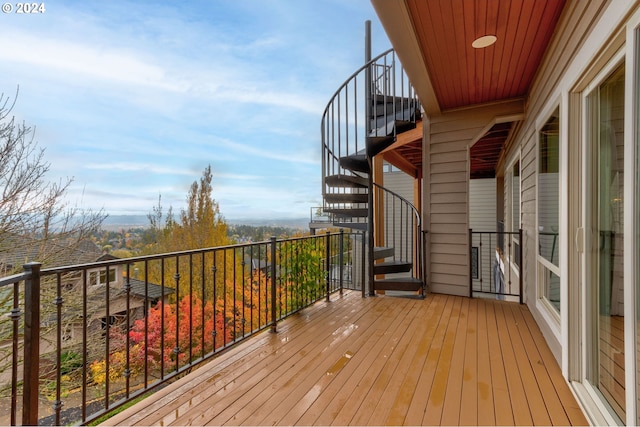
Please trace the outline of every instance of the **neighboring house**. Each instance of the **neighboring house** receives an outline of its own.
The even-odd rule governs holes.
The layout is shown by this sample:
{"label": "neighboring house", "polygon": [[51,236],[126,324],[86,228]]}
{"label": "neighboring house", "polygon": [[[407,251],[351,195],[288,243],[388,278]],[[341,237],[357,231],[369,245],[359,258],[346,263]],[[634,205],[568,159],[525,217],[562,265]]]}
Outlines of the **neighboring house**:
{"label": "neighboring house", "polygon": [[0,237],[0,277],[17,273],[23,271],[23,264],[37,260],[42,264],[42,268],[80,264],[94,262],[102,253],[99,247],[89,239],[78,242],[73,239],[66,240],[57,238],[41,241],[35,238],[9,233],[3,233]]}
{"label": "neighboring house", "polygon": [[[169,296],[175,293],[174,289],[149,282],[145,282],[134,277],[127,278],[123,264],[116,264],[108,268],[91,269],[87,271],[87,306],[88,314],[87,333],[92,334],[98,333],[102,335],[108,325],[112,326],[116,325],[124,326],[129,318],[129,327],[137,320],[143,318],[152,306],[161,301],[167,302]],[[62,339],[70,346],[80,341],[83,333],[83,325],[81,307],[73,311],[65,311],[73,317],[65,318],[62,333]],[[82,294],[83,284],[82,276],[66,279],[65,290],[71,292],[67,298],[69,301],[74,291]],[[92,262],[110,261],[120,259],[109,254],[103,254]],[[125,285],[128,281],[130,287],[128,299]],[[47,345],[40,349],[45,354],[48,350]],[[51,317],[51,321],[55,323],[55,317]]]}
{"label": "neighboring house", "polygon": [[[129,277],[130,293],[129,304],[127,312],[127,297],[124,285],[127,280],[123,264],[117,264],[112,267],[87,270],[87,333],[101,333],[108,325],[123,324],[129,316],[130,324],[143,317],[153,305],[162,300],[166,302],[169,295],[175,293],[174,289],[151,283],[147,283],[134,277]],[[51,241],[40,243],[29,238],[15,235],[5,235],[2,239],[2,248],[13,248],[0,251],[0,276],[8,275],[22,270],[22,265],[29,261],[44,259],[42,268],[84,264],[119,259],[109,254],[103,254],[99,247],[89,240],[66,246],[64,241]],[[61,334],[65,348],[80,342],[83,332],[82,300],[83,278],[77,275],[69,276],[62,275],[62,303],[68,306],[76,306],[75,310],[64,310],[64,315]],[[56,326],[57,318],[54,301],[56,294],[55,283],[43,283],[41,307],[43,319],[42,323],[43,329],[40,352],[45,354],[55,349],[56,341]],[[107,282],[109,287],[109,301],[107,314]],[[7,297],[1,299],[9,304],[11,300]],[[3,292],[9,292],[13,289],[5,288]]]}
{"label": "neighboring house", "polygon": [[[523,279],[524,299],[591,423],[640,425],[640,342],[637,323],[640,313],[640,92],[640,3],[630,0],[608,1],[603,0],[493,1],[407,0],[400,2],[372,0],[373,6],[421,102],[423,116],[415,131],[402,134],[389,152],[381,154],[391,163],[416,165],[416,185],[420,187],[422,224],[430,233],[425,255],[428,291],[456,295],[469,295],[470,253],[468,230],[477,219],[472,178],[495,179],[494,201],[497,221],[503,221],[506,231],[523,230],[522,241],[511,235],[509,243],[524,250],[521,262],[506,258],[504,267]],[[417,144],[423,152],[412,159],[403,156],[402,146]]]}

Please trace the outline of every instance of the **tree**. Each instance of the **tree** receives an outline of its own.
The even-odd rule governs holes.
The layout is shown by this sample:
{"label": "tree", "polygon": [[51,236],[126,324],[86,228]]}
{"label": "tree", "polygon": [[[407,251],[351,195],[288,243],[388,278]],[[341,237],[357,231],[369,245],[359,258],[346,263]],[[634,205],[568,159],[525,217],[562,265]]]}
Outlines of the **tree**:
{"label": "tree", "polygon": [[[45,150],[39,146],[34,137],[34,129],[23,123],[18,123],[11,113],[16,101],[0,93],[0,190],[2,194],[0,201],[0,273],[11,274],[23,267],[3,260],[1,254],[25,254],[29,261],[37,261],[46,266],[52,263],[55,256],[60,260],[59,247],[65,247],[71,254],[75,247],[88,238],[99,227],[106,216],[102,210],[96,212],[84,210],[71,206],[65,198],[73,179],[68,177],[55,182],[47,181],[45,176],[50,169],[50,163],[45,160]],[[48,243],[56,243],[55,249]]]}
{"label": "tree", "polygon": [[[230,241],[227,235],[227,225],[220,211],[218,203],[213,199],[212,175],[211,166],[207,166],[204,171],[199,181],[194,181],[190,188],[186,202],[186,208],[181,211],[176,221],[171,206],[165,216],[160,196],[157,204],[148,216],[150,223],[153,242],[147,248],[146,252],[150,254],[169,253],[186,250],[208,248],[227,245]],[[169,261],[165,264],[164,277],[159,263],[153,263],[148,266],[149,280],[156,283],[173,284],[176,268],[183,272],[188,271],[190,265],[188,257],[183,257],[178,261]],[[202,283],[204,279],[200,273],[203,267],[198,264],[201,260],[195,260],[193,265],[194,269],[189,278],[195,283]],[[204,267],[205,271],[211,271],[214,261],[211,257],[206,259]],[[178,297],[184,296],[188,291],[184,286],[179,292]]]}
{"label": "tree", "polygon": [[[24,123],[19,123],[12,114],[17,94],[13,100],[0,93],[0,276],[21,272],[24,262],[40,262],[45,267],[89,261],[77,259],[77,254],[86,252],[81,250],[107,215],[101,210],[95,212],[71,206],[66,199],[67,191],[74,179],[68,178],[53,182],[48,181],[46,177],[51,164],[45,160],[45,151],[35,139],[35,130]],[[52,275],[41,283],[41,318],[46,319],[55,318],[56,286]],[[64,299],[65,305],[71,313],[79,313],[81,305],[81,292],[66,292]],[[7,316],[0,316],[0,342],[10,342],[12,334],[11,319]],[[11,365],[10,346],[0,349],[0,376],[5,376]],[[0,307],[13,307],[13,293],[5,288],[0,293]],[[44,343],[54,335],[55,322],[49,322],[42,326],[41,335]],[[0,386],[0,397],[11,394],[9,384],[2,382]],[[55,364],[42,363],[41,378],[47,378],[47,369]],[[75,316],[66,316],[63,322],[74,322]],[[67,283],[67,277],[62,277],[63,282]]]}
{"label": "tree", "polygon": [[[128,368],[134,377],[144,372],[146,355],[146,366],[153,375],[157,375],[161,369],[165,372],[170,372],[193,360],[200,358],[223,346],[231,340],[231,328],[225,326],[225,315],[218,306],[215,310],[212,301],[203,303],[199,298],[187,294],[176,304],[164,304],[160,302],[151,309],[147,317],[135,321],[130,331],[114,328],[110,329],[110,334],[112,350],[109,356],[109,380],[114,381],[124,378],[124,373],[127,368],[125,347],[127,333],[130,341],[129,363]],[[101,384],[106,381],[106,360],[96,360],[89,366],[94,383]]]}

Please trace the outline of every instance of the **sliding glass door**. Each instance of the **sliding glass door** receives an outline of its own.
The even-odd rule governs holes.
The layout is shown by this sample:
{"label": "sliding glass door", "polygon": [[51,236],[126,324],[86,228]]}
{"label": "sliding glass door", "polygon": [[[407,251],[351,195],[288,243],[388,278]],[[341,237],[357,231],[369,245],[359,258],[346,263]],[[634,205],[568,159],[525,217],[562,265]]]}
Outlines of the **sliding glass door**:
{"label": "sliding glass door", "polygon": [[587,379],[623,422],[625,417],[624,294],[623,278],[624,234],[624,104],[625,70],[623,64],[611,71],[587,96],[588,143],[587,148],[587,207],[586,218],[591,234],[591,243],[587,252],[587,343]]}

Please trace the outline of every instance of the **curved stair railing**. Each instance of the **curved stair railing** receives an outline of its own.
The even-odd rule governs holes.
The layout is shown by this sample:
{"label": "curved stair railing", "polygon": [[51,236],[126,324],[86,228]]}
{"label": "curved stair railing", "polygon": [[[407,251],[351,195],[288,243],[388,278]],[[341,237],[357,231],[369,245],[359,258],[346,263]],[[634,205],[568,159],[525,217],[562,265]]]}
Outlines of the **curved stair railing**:
{"label": "curved stair railing", "polygon": [[[377,290],[418,290],[424,293],[423,255],[422,232],[420,227],[418,211],[409,201],[382,187],[376,186],[376,192],[385,196],[374,195],[374,186],[372,172],[373,158],[394,143],[398,134],[415,127],[420,115],[420,106],[417,96],[393,50],[389,49],[368,62],[355,72],[339,87],[330,100],[323,114],[321,128],[322,138],[322,179],[323,211],[330,214],[334,225],[361,230],[369,235],[369,288],[371,295]],[[411,227],[381,220],[387,217],[389,207],[411,213]],[[400,226],[405,235],[395,234],[391,248],[382,244],[390,239],[383,237],[391,230],[399,230]],[[376,223],[383,230],[375,230]]]}
{"label": "curved stair railing", "polygon": [[[323,114],[321,127],[323,156],[322,161],[323,178],[337,175],[366,177],[366,171],[346,169],[341,164],[341,159],[348,157],[356,164],[359,159],[363,164],[354,166],[364,166],[364,157],[367,153],[367,138],[377,142],[383,139],[395,138],[398,133],[415,127],[416,120],[420,117],[420,106],[417,96],[397,58],[394,49],[389,49],[371,60],[351,75],[338,89],[331,98]],[[323,185],[323,196],[338,192]]]}
{"label": "curved stair railing", "polygon": [[[421,218],[418,210],[410,201],[396,193],[380,185],[374,184],[374,197],[377,201],[375,206],[380,206],[377,219],[376,240],[378,247],[377,251],[382,251],[393,247],[393,253],[383,261],[378,261],[373,265],[375,280],[375,289],[392,289],[396,287],[401,288],[409,283],[421,284],[423,294],[426,276],[424,258],[426,231],[422,230]],[[385,278],[379,278],[382,274]]]}

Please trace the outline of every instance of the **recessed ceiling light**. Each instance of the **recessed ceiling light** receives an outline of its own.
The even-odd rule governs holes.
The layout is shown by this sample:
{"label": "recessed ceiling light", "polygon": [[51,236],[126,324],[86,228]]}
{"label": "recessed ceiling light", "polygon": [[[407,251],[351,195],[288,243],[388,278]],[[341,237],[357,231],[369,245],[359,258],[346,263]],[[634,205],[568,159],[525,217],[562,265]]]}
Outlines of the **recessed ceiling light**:
{"label": "recessed ceiling light", "polygon": [[496,42],[497,38],[496,36],[492,35],[487,35],[480,37],[473,41],[472,46],[473,47],[477,49],[484,48],[490,46]]}

